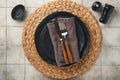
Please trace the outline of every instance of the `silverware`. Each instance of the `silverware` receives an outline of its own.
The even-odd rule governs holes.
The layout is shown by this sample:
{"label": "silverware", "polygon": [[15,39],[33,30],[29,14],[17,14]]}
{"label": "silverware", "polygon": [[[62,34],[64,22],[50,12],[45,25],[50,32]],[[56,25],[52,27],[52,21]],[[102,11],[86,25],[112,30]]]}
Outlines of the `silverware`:
{"label": "silverware", "polygon": [[68,59],[70,64],[74,63],[73,62],[73,59],[71,51],[69,45],[67,38],[68,32],[64,23],[63,22],[59,22],[59,25],[62,37],[63,37],[64,42],[67,53]]}
{"label": "silverware", "polygon": [[64,59],[66,64],[69,64],[69,59],[68,61],[67,53],[65,49],[65,44],[64,46],[63,38],[61,34],[61,29],[60,31],[59,25],[56,20],[53,20],[55,25],[55,27],[60,38],[62,50]]}

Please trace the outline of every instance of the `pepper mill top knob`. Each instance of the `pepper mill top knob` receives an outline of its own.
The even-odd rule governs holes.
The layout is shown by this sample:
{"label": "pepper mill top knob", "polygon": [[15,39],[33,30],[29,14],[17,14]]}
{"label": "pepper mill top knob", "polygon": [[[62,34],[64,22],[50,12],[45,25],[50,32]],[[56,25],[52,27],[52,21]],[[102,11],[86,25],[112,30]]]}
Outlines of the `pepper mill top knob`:
{"label": "pepper mill top knob", "polygon": [[95,11],[101,11],[102,9],[102,4],[98,1],[97,1],[93,3],[92,6],[92,10]]}

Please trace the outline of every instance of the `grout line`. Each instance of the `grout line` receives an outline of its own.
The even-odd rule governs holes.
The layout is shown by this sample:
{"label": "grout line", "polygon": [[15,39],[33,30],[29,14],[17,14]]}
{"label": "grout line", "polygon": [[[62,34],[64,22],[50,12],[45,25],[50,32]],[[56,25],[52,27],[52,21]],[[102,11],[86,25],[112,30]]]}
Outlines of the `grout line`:
{"label": "grout line", "polygon": [[5,7],[0,7],[1,8],[7,8]]}
{"label": "grout line", "polygon": [[0,46],[4,46],[2,45],[9,46],[21,46],[23,45],[19,45],[7,44],[0,44]]}
{"label": "grout line", "polygon": [[[40,6],[36,7],[24,7],[27,8],[39,8]],[[0,7],[1,8],[13,8],[15,6],[11,7]]]}
{"label": "grout line", "polygon": [[[100,28],[104,29],[105,28],[120,28],[120,26],[113,26],[108,25],[104,26],[100,26]],[[10,27],[23,27],[25,25],[21,26],[7,26]],[[0,26],[1,27],[7,27],[5,26]]]}
{"label": "grout line", "polygon": [[18,44],[7,44],[7,46],[22,46],[22,44],[18,45],[20,44],[16,45]]}
{"label": "grout line", "polygon": [[120,45],[116,46],[107,45],[102,43],[102,47],[118,47],[119,49]]}
{"label": "grout line", "polygon": [[24,1],[24,6],[25,4],[25,0]]}
{"label": "grout line", "polygon": [[25,25],[21,26],[7,26],[10,27],[23,27]]}
{"label": "grout line", "polygon": [[102,67],[120,67],[120,65],[102,65]]}
{"label": "grout line", "polygon": [[102,50],[103,46],[101,44],[101,80],[102,80],[102,74],[103,76],[102,71],[102,58],[103,48]]}
{"label": "grout line", "polygon": [[7,10],[7,0],[6,1],[6,80],[8,79],[7,70],[7,13],[8,15]]}
{"label": "grout line", "polygon": [[[40,6],[37,7],[37,6],[36,7],[25,7],[25,8],[39,8]],[[13,8],[13,7],[0,7],[0,8]],[[85,6],[86,8],[90,8],[91,9],[91,7]],[[44,0],[43,0],[43,4],[45,4]],[[120,8],[120,7],[116,7],[116,8]],[[83,4],[83,1],[82,1],[82,4]],[[24,3],[23,5],[25,5]],[[42,6],[42,5],[41,5]],[[84,5],[83,5],[84,6]]]}
{"label": "grout line", "polygon": [[[92,5],[91,3],[91,6],[84,6],[87,8],[91,8]],[[120,8],[120,7],[116,6],[115,8]]]}
{"label": "grout line", "polygon": [[26,79],[26,64],[24,64],[24,80]]}
{"label": "grout line", "polygon": [[[25,77],[26,74],[26,70],[25,72],[26,68],[25,59],[25,53],[24,56],[24,80],[25,80],[26,76]],[[25,4],[25,0],[24,1],[24,6]]]}
{"label": "grout line", "polygon": [[[120,26],[113,26],[108,25],[104,26],[100,26],[100,28],[105,29],[103,28],[120,28]],[[23,27],[25,25],[21,26],[7,26],[10,27]],[[4,27],[2,26],[0,26],[0,27]],[[106,26],[107,26],[108,27],[106,27]]]}
{"label": "grout line", "polygon": [[[105,26],[101,26],[102,29],[107,28],[120,28],[120,26],[111,26],[107,25]],[[106,27],[107,26],[109,27]]]}
{"label": "grout line", "polygon": [[[120,65],[102,65],[102,67],[120,67]],[[9,65],[27,65],[27,66],[32,64],[6,64]],[[92,67],[101,67],[99,64],[98,66],[96,65]],[[0,64],[1,65],[7,65],[5,64]]]}
{"label": "grout line", "polygon": [[[5,43],[1,43],[0,46],[7,45]],[[6,33],[6,28],[5,30],[5,35]],[[5,37],[6,39],[6,34]],[[5,42],[6,42],[6,41],[5,40]]]}
{"label": "grout line", "polygon": [[[6,64],[9,65],[26,65],[24,64]],[[0,64],[1,65],[7,65],[5,64]],[[28,65],[32,65],[30,64],[25,64]]]}
{"label": "grout line", "polygon": [[1,26],[0,25],[1,29],[3,27],[3,28],[7,26]]}
{"label": "grout line", "polygon": [[82,5],[84,5],[83,2],[83,0],[82,1]]}
{"label": "grout line", "polygon": [[[33,7],[29,7],[28,6],[24,8],[37,8],[41,6],[36,6],[36,7],[33,6]],[[13,8],[14,6],[13,7],[0,7],[0,8]],[[86,8],[90,8],[91,9],[91,7],[88,6],[85,6]],[[45,4],[45,1],[43,0],[43,4]],[[120,8],[120,7],[115,7],[115,8]],[[84,1],[81,2],[84,4]],[[25,5],[25,4],[22,4]],[[49,1],[50,2],[50,1]],[[79,3],[80,4],[80,3]],[[42,6],[42,5],[41,5]],[[83,6],[84,6],[84,5]]]}
{"label": "grout line", "polygon": [[[107,45],[102,43],[102,47],[118,47],[119,49],[120,45],[117,46],[113,45],[115,46]],[[12,44],[8,44],[7,45],[8,46],[21,46],[23,45],[18,45]],[[7,44],[4,44],[0,44],[0,46],[1,46],[5,45]]]}

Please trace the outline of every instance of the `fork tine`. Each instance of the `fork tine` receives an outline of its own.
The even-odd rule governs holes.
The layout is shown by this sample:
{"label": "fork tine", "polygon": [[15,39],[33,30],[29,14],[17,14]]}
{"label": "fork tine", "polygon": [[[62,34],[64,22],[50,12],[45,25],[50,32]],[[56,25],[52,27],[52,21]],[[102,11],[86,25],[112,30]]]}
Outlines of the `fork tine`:
{"label": "fork tine", "polygon": [[60,31],[61,30],[65,30],[66,28],[65,24],[61,22],[59,22]]}

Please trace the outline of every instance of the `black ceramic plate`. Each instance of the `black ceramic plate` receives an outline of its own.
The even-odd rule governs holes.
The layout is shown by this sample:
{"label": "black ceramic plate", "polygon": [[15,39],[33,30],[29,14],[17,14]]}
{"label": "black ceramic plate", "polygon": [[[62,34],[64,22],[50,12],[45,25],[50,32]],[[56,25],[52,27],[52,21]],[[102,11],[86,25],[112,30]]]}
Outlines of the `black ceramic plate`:
{"label": "black ceramic plate", "polygon": [[54,52],[54,50],[51,40],[48,28],[46,26],[47,23],[53,19],[60,17],[66,17],[64,18],[73,17],[75,18],[76,32],[78,43],[79,55],[82,57],[80,57],[81,59],[87,49],[89,45],[89,35],[86,27],[84,23],[76,16],[70,13],[66,12],[56,12],[54,13],[53,13],[49,15],[41,22],[36,30],[35,35],[35,42],[36,48],[39,54],[43,59],[44,60],[50,64],[56,65],[55,57]]}

